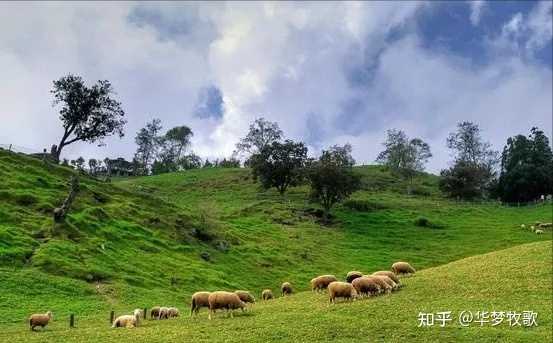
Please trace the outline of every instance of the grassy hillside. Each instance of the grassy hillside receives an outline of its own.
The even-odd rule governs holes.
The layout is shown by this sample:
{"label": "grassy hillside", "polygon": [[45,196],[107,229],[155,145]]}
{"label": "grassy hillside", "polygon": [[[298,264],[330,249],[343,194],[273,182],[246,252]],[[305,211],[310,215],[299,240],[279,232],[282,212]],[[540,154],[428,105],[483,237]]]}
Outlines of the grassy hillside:
{"label": "grassy hillside", "polygon": [[[294,188],[283,198],[274,192],[260,192],[244,169],[211,169],[116,181],[110,184],[81,176],[81,191],[65,224],[54,226],[52,219],[52,209],[60,205],[68,191],[67,181],[73,171],[62,167],[45,167],[41,161],[0,150],[0,294],[0,325],[20,325],[29,313],[50,309],[63,318],[73,312],[80,318],[105,317],[111,308],[118,311],[164,303],[185,307],[192,292],[202,289],[249,289],[257,293],[263,288],[277,289],[283,280],[291,281],[300,290],[307,290],[309,278],[322,273],[341,275],[352,269],[368,270],[387,269],[394,260],[409,260],[419,269],[433,267],[462,258],[534,241],[552,239],[550,234],[539,236],[519,228],[520,223],[551,220],[551,205],[521,208],[455,203],[441,198],[436,187],[437,177],[423,174],[417,178],[414,197],[404,193],[405,186],[380,167],[361,167],[357,170],[364,175],[364,190],[355,193],[352,201],[336,208],[334,225],[321,227],[315,214],[317,206],[306,202],[307,188]],[[430,227],[420,227],[413,223],[422,215],[431,221]]]}
{"label": "grassy hillside", "polygon": [[[307,292],[256,304],[252,313],[237,314],[234,318],[225,318],[221,313],[210,322],[204,309],[196,318],[183,317],[166,321],[144,321],[141,327],[134,329],[111,329],[104,317],[79,321],[77,329],[68,329],[65,322],[56,321],[44,332],[32,333],[13,326],[3,329],[3,337],[10,341],[41,342],[45,341],[68,342],[148,342],[162,340],[166,342],[265,342],[274,341],[305,342],[328,341],[348,342],[362,340],[370,341],[449,342],[453,341],[476,342],[549,342],[552,338],[551,326],[552,322],[551,302],[552,298],[552,242],[538,242],[464,259],[438,267],[420,271],[415,276],[403,279],[405,287],[397,293],[348,303],[340,303],[328,306],[327,295]],[[517,312],[532,311],[537,313],[537,326],[529,327],[516,326],[510,327],[506,320],[499,325],[473,323],[468,327],[461,327],[457,320],[461,311],[513,311]],[[451,310],[453,321],[442,328],[438,326],[419,328],[417,318],[420,311],[430,313]]]}

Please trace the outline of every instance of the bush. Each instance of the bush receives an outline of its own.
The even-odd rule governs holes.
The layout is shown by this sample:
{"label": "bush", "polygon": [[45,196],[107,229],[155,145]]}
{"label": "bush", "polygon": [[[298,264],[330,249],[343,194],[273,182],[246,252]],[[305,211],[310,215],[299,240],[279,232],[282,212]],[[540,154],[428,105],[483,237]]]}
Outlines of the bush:
{"label": "bush", "polygon": [[348,200],[343,203],[344,207],[349,208],[349,209],[361,212],[367,212],[374,211],[387,208],[385,205],[378,203],[365,200]]}
{"label": "bush", "polygon": [[15,196],[16,203],[22,206],[29,206],[34,204],[38,202],[38,199],[34,195],[25,193],[26,194],[20,194]]}
{"label": "bush", "polygon": [[431,194],[431,192],[429,188],[422,186],[413,186],[411,189],[411,194],[419,196],[430,196]]}
{"label": "bush", "polygon": [[416,218],[414,222],[415,225],[421,227],[434,228],[439,229],[437,228],[442,228],[445,226],[444,224],[433,221],[431,221],[427,218],[422,216],[417,218]]}

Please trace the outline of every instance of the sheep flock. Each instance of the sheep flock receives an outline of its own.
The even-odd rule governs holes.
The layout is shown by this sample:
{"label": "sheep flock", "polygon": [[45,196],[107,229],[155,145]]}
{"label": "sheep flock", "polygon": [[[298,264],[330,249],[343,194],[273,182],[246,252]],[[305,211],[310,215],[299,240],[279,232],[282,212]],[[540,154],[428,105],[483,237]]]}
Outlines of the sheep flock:
{"label": "sheep flock", "polygon": [[532,224],[527,226],[526,224],[521,224],[520,227],[523,230],[529,230],[529,231],[539,235],[540,234],[544,234],[547,230],[551,230],[553,227],[553,223],[546,223],[536,222]]}
{"label": "sheep flock", "polygon": [[[327,292],[330,304],[335,304],[340,299],[349,302],[363,298],[392,293],[400,289],[403,285],[399,277],[415,274],[415,270],[408,262],[396,262],[391,267],[391,271],[377,271],[371,274],[367,274],[357,271],[348,272],[343,281],[332,275],[323,275],[313,278],[310,282],[311,290],[318,293]],[[225,311],[226,315],[232,318],[234,310],[248,311],[256,301],[255,297],[247,290],[237,290],[233,292],[223,291],[206,292],[208,291],[201,291],[194,293],[191,298],[190,317],[198,315],[202,307],[208,310],[208,318],[211,320],[218,310]],[[111,328],[135,328],[140,326],[141,318],[145,319],[149,313],[150,320],[165,320],[180,317],[180,312],[178,308],[165,306],[153,306],[148,313],[142,309],[136,309],[130,314],[124,314],[114,318],[111,324]],[[39,326],[44,329],[53,318],[53,312],[49,311],[43,314],[34,314],[29,317],[29,324],[32,331]],[[295,292],[291,282],[282,282],[280,289],[282,297],[290,296]],[[261,300],[268,301],[275,298],[271,289],[264,289],[261,293]]]}

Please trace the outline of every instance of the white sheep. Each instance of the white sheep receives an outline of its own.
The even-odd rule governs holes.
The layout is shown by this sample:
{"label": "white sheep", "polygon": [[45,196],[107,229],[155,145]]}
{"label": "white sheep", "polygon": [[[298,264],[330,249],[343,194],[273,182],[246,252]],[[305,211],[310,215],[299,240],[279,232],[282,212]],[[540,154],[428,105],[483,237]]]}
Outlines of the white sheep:
{"label": "white sheep", "polygon": [[131,315],[124,315],[117,317],[114,321],[112,325],[112,328],[123,327],[129,328],[138,327],[139,315],[136,311]]}
{"label": "white sheep", "polygon": [[525,224],[521,224],[521,229],[524,229],[522,230],[526,229],[526,228]]}
{"label": "white sheep", "polygon": [[534,231],[536,232],[534,233],[538,234],[542,234],[545,232],[542,230],[538,229]]}

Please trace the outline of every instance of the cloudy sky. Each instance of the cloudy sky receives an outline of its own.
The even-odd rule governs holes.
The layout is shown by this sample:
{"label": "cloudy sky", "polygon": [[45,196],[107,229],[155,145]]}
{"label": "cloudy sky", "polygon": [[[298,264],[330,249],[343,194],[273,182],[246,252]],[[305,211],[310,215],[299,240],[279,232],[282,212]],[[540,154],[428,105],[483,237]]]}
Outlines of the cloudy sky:
{"label": "cloudy sky", "polygon": [[540,126],[551,138],[552,116],[552,2],[502,2],[498,1],[446,2],[385,2],[303,3],[143,3],[68,3],[0,3],[0,144],[13,144],[37,150],[58,142],[62,132],[56,108],[52,108],[51,88],[53,80],[69,73],[82,75],[89,83],[103,78],[111,81],[125,110],[128,121],[125,138],[107,138],[105,148],[78,142],[66,148],[65,157],[133,157],[135,132],[153,118],[160,118],[165,128],[186,124],[194,130],[193,149],[203,157],[228,157],[253,118],[262,117],[278,122],[288,138],[304,140],[315,154],[328,145],[350,142],[359,163],[372,163],[380,150],[386,129],[397,128],[424,139],[431,145],[434,155],[427,168],[434,172],[446,166],[450,158],[444,139],[460,120],[470,120],[479,124],[496,149],[501,149],[509,135],[528,132],[532,126]]}

